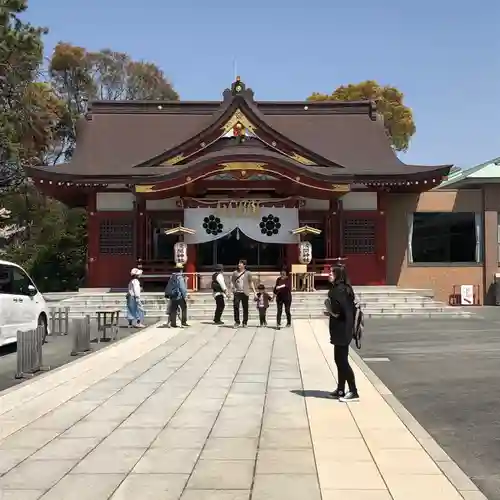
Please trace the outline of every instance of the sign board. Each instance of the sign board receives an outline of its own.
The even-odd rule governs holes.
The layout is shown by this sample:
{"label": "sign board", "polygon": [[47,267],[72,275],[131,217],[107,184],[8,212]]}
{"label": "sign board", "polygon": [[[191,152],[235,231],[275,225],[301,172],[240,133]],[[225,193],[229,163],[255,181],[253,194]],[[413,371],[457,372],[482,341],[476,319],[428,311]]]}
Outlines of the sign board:
{"label": "sign board", "polygon": [[291,272],[294,274],[303,274],[307,273],[307,265],[305,264],[292,264],[291,268]]}
{"label": "sign board", "polygon": [[474,285],[461,285],[460,288],[460,301],[461,305],[473,305],[474,303]]}

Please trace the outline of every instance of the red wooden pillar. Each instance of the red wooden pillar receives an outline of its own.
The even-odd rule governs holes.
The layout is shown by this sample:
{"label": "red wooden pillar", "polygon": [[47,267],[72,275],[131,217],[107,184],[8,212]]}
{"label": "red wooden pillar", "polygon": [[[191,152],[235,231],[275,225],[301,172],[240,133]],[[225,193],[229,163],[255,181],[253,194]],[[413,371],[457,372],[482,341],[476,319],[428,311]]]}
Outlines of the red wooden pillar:
{"label": "red wooden pillar", "polygon": [[291,266],[294,264],[298,264],[299,262],[299,252],[298,243],[293,243],[295,244],[287,244],[285,249],[286,255],[285,254],[286,260],[286,266],[289,271],[291,270]]}
{"label": "red wooden pillar", "polygon": [[196,254],[197,254],[195,245],[187,245],[187,254],[188,260],[186,266],[185,272],[191,274],[188,274],[188,289],[193,289],[194,285],[194,277],[193,273],[196,273]]}
{"label": "red wooden pillar", "polygon": [[146,236],[147,238],[146,229],[146,201],[140,198],[136,198],[135,209],[136,233],[136,258],[138,263],[142,262],[145,258],[146,254]]}
{"label": "red wooden pillar", "polygon": [[99,219],[96,213],[96,192],[92,191],[88,193],[87,200],[87,231],[88,235],[87,256],[86,284],[88,288],[98,287],[99,285],[98,281],[99,277],[98,272],[99,246]]}
{"label": "red wooden pillar", "polygon": [[337,199],[331,199],[329,209],[329,225],[328,229],[329,245],[327,248],[327,258],[333,258],[341,256],[342,250],[341,237],[341,202]]}
{"label": "red wooden pillar", "polygon": [[376,226],[376,236],[375,245],[376,255],[379,263],[380,285],[385,285],[387,278],[387,226],[386,217],[388,200],[386,192],[378,192],[378,206]]}
{"label": "red wooden pillar", "polygon": [[[332,220],[333,215],[330,208],[324,218],[323,229],[322,227],[324,238],[324,246],[325,244],[324,253],[326,258],[330,258],[332,251],[332,239],[331,228]],[[314,247],[313,249],[313,256],[314,254]]]}

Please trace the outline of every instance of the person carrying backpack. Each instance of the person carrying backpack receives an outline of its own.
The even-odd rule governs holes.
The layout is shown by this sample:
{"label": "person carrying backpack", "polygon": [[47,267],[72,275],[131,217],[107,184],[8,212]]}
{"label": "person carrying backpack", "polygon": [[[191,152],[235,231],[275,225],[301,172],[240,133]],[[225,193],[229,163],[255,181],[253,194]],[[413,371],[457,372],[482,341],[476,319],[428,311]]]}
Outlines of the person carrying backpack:
{"label": "person carrying backpack", "polygon": [[214,274],[212,276],[212,290],[216,305],[214,315],[214,324],[219,325],[225,324],[221,320],[223,312],[225,308],[225,299],[227,296],[227,287],[224,279],[223,270],[223,266],[219,264],[220,265],[216,265]]}
{"label": "person carrying backpack", "polygon": [[[335,266],[329,280],[331,285],[325,302],[326,310],[325,314],[329,316],[329,323],[330,343],[334,345],[334,358],[338,374],[337,379],[338,383],[337,389],[330,394],[331,398],[344,402],[357,401],[359,397],[354,374],[349,362],[349,347],[355,335],[355,323],[357,307],[355,301],[355,295],[344,266]],[[346,382],[349,390],[345,392]]]}
{"label": "person carrying backpack", "polygon": [[183,264],[176,264],[177,269],[170,278],[165,290],[165,297],[170,300],[169,315],[169,319],[170,327],[175,328],[177,327],[177,314],[180,307],[181,314],[181,326],[188,327],[187,320],[187,288],[184,275],[183,276],[182,270]]}

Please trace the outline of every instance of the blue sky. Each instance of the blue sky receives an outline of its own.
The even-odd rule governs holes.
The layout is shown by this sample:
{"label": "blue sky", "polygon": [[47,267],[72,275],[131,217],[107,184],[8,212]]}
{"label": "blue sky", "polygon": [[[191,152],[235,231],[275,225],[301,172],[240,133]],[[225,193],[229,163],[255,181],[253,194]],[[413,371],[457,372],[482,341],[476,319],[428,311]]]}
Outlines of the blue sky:
{"label": "blue sky", "polygon": [[498,110],[500,89],[500,37],[498,33],[500,2],[493,0],[453,2],[449,0],[398,1],[394,0],[358,0],[354,2],[341,2],[333,0],[262,0],[225,2],[196,0],[30,0],[27,18],[33,23],[48,27],[51,33],[45,38],[47,56],[58,41],[65,41],[94,50],[106,48],[129,53],[133,58],[149,60],[159,65],[171,79],[182,99],[217,100],[233,79],[233,59],[237,59],[238,72],[259,100],[303,100],[313,91],[331,92],[339,85],[371,79],[398,87],[405,95],[405,101],[414,111],[417,129],[409,151],[402,159],[409,163],[435,164],[452,163],[466,168],[500,155],[500,114]]}

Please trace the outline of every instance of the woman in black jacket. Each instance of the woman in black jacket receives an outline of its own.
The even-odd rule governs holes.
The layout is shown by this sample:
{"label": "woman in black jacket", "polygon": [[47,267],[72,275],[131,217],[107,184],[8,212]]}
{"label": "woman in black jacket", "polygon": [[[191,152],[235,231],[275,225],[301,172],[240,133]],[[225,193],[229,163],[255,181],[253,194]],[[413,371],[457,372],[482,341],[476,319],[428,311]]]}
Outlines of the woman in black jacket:
{"label": "woman in black jacket", "polygon": [[280,275],[277,279],[273,291],[276,298],[277,310],[277,329],[280,329],[283,307],[284,305],[287,323],[286,324],[287,328],[291,326],[291,306],[292,298],[290,278],[286,269],[282,269]]}
{"label": "woman in black jacket", "polygon": [[[354,373],[349,363],[349,346],[353,338],[354,320],[355,311],[354,304],[355,295],[347,275],[345,268],[338,266],[333,269],[333,275],[330,281],[331,285],[328,293],[329,305],[329,325],[330,341],[334,346],[334,358],[338,373],[338,384],[337,388],[331,395],[332,398],[337,399],[343,402],[355,401],[359,399],[358,392],[356,386]],[[349,390],[346,394],[345,389],[346,382],[348,386]]]}

